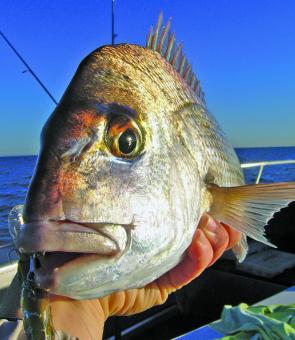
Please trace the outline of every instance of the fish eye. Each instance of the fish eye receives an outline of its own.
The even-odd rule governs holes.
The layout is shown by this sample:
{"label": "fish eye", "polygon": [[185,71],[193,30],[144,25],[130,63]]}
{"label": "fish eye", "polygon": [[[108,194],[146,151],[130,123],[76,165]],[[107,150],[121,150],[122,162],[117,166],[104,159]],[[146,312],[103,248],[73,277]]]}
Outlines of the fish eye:
{"label": "fish eye", "polygon": [[106,132],[106,144],[109,149],[113,155],[117,157],[130,159],[135,157],[139,155],[142,150],[143,143],[141,130],[135,121],[126,116],[116,116],[111,119],[108,125]]}
{"label": "fish eye", "polygon": [[118,145],[121,153],[127,155],[131,153],[136,147],[137,142],[137,138],[136,133],[134,133],[131,129],[127,129],[126,131],[121,134],[118,140]]}

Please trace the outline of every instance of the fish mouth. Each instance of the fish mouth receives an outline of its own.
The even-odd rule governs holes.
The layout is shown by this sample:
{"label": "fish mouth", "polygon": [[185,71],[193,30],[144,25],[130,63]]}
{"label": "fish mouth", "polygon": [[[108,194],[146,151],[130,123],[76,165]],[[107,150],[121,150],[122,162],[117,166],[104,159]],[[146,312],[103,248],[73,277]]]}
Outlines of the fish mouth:
{"label": "fish mouth", "polygon": [[96,261],[102,260],[106,258],[118,258],[123,256],[129,249],[131,244],[131,231],[134,227],[133,223],[127,224],[79,222],[68,220],[49,220],[45,221],[38,221],[26,222],[20,227],[19,232],[15,240],[15,244],[20,252],[30,255],[30,269],[35,275],[35,284],[40,288],[50,291],[57,286],[57,277],[65,270],[74,270],[79,266]]}
{"label": "fish mouth", "polygon": [[30,258],[30,271],[34,273],[34,282],[37,287],[41,289],[45,290],[54,294],[55,290],[59,285],[59,278],[62,273],[69,270],[72,271],[77,270],[77,267],[82,265],[89,264],[90,262],[102,260],[102,259],[108,257],[112,257],[109,255],[102,255],[94,253],[64,252],[46,252],[44,253],[34,253]]}

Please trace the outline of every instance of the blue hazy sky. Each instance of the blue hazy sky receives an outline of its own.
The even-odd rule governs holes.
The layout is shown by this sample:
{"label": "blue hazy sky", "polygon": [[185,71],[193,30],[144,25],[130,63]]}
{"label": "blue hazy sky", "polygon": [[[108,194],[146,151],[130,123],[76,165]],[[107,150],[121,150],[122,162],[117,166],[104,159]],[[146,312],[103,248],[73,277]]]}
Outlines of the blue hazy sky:
{"label": "blue hazy sky", "polygon": [[[178,41],[184,42],[184,49],[202,83],[209,109],[216,117],[228,135],[234,146],[274,146],[295,145],[295,1],[279,0],[214,0],[143,1],[137,0],[116,0],[116,31],[118,35],[116,42],[128,42],[142,45],[151,24],[155,23],[160,10],[164,10],[164,18],[172,17],[172,26]],[[111,0],[78,0],[74,1],[50,0],[1,0],[0,5],[0,27],[46,85],[57,100],[61,97],[82,58],[101,45],[110,43],[110,33],[111,21],[110,12]],[[53,104],[29,73],[22,73],[24,67],[0,37],[0,155],[19,154],[37,154],[39,146],[39,135],[42,126],[54,108]]]}

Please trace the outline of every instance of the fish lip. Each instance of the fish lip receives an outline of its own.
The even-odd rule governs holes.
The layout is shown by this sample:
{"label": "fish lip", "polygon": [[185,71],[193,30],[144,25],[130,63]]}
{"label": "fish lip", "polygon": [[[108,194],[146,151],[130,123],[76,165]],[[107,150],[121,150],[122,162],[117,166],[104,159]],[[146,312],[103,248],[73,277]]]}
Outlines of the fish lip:
{"label": "fish lip", "polygon": [[[84,222],[66,219],[62,220],[55,220],[53,219],[48,221],[52,221],[61,223],[72,223],[77,225],[81,225],[83,227],[90,228],[98,232],[115,243],[118,253],[118,255],[121,251],[121,255],[120,257],[129,249],[131,242],[131,230],[135,229],[134,221],[133,223],[134,219],[133,217],[132,222],[123,224],[122,223],[104,222]],[[111,235],[101,231],[102,228],[109,225],[112,225],[124,228],[127,236],[127,241],[126,245],[124,249],[121,249],[116,239]]]}
{"label": "fish lip", "polygon": [[[34,280],[37,287],[50,292],[54,294],[54,291],[58,285],[58,280],[59,274],[66,270],[74,270],[77,266],[86,264],[92,261],[98,261],[102,259],[110,258],[114,260],[121,258],[131,247],[131,231],[134,227],[133,223],[126,224],[112,223],[112,225],[123,227],[125,229],[127,240],[124,249],[119,249],[118,243],[116,241],[114,237],[112,240],[116,245],[117,251],[111,254],[91,253],[85,253],[78,250],[76,252],[72,251],[59,251],[45,250],[36,252],[32,252],[30,258],[31,267],[30,270],[34,272]],[[85,228],[89,228],[89,223],[82,223],[70,222],[67,220],[53,220],[57,222],[69,224],[78,224]],[[93,226],[102,228],[111,223],[90,223]],[[103,235],[109,238],[109,235]]]}
{"label": "fish lip", "polygon": [[[33,254],[32,260],[33,264],[30,269],[34,274],[34,282],[37,287],[53,294],[58,286],[59,276],[64,270],[69,269],[75,270],[77,266],[89,263],[89,261],[97,261],[104,256],[98,254],[72,253],[67,253],[67,259],[58,263],[59,252],[50,252],[40,255]],[[43,257],[43,265],[37,268],[35,265],[37,256],[39,259]],[[49,256],[49,260],[45,257]],[[57,261],[58,265],[55,265]]]}
{"label": "fish lip", "polygon": [[[16,247],[20,252],[29,254],[60,251],[74,253],[85,253],[114,256],[125,253],[127,247],[130,242],[131,235],[130,234],[134,226],[133,222],[129,223],[93,222],[78,222],[67,219],[62,220],[52,219],[48,219],[44,220],[28,220],[23,224],[21,225],[19,234],[15,242]],[[78,238],[79,235],[84,236],[87,234],[93,234],[94,237],[98,237],[99,242],[103,242],[101,250],[98,243],[96,252],[96,246],[89,249],[82,250],[80,246],[81,245]],[[126,245],[122,248],[122,243],[120,247],[118,240],[110,234],[106,233],[104,229],[111,226],[118,227],[118,229],[124,229],[127,239]],[[59,246],[53,243],[51,238],[46,237],[47,233],[52,231],[56,234],[64,238],[64,246],[59,244]],[[71,232],[75,244],[76,242],[77,247],[68,247],[66,243],[69,237]],[[58,236],[54,235],[53,240],[58,240]]]}
{"label": "fish lip", "polygon": [[54,222],[62,224],[65,223],[70,223],[87,227],[93,228],[94,230],[98,230],[108,225],[122,226],[123,227],[132,230],[130,229],[134,229],[135,226],[133,220],[129,223],[124,223],[104,222],[95,222],[79,221],[68,219],[50,219],[46,220],[41,220],[36,222],[39,222],[46,221],[50,222]]}
{"label": "fish lip", "polygon": [[[101,222],[97,223],[64,219],[44,218],[46,219],[27,219],[24,221],[22,209],[16,209],[9,218],[9,224],[10,232],[16,247],[21,254],[23,253],[30,256],[30,269],[34,274],[34,281],[39,288],[54,292],[56,286],[58,286],[59,274],[65,269],[75,270],[77,265],[87,265],[89,261],[97,261],[108,258],[111,260],[122,257],[131,247],[131,230],[135,228],[134,219],[133,215],[131,223],[123,223]],[[89,233],[93,234],[94,239],[91,239],[95,247],[92,249],[81,250],[88,242],[80,242],[80,238],[84,236],[84,241],[89,237]],[[69,238],[70,234],[74,235],[74,244],[76,248],[65,246],[55,245],[60,241],[60,237],[65,243]],[[110,241],[104,252],[95,250],[97,239]],[[121,237],[126,236],[123,240],[123,248],[118,247],[118,243],[115,237]],[[111,235],[101,234],[104,230],[113,232],[114,238],[110,240]],[[47,263],[48,255],[53,258]],[[114,247],[109,249],[110,244]],[[59,258],[59,253],[63,253]],[[105,228],[112,226],[113,228]],[[78,243],[79,249],[76,247]],[[70,231],[73,233],[66,233]]]}

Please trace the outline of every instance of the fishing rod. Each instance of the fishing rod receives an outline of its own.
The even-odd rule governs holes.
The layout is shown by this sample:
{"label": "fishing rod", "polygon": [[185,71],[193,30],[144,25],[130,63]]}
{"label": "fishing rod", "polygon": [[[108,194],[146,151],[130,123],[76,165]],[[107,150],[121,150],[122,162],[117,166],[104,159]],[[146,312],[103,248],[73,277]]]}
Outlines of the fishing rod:
{"label": "fishing rod", "polygon": [[112,19],[111,22],[111,42],[113,46],[115,43],[115,39],[117,36],[117,34],[115,32],[115,0],[112,0],[112,5],[111,14],[112,12],[111,19]]}
{"label": "fishing rod", "polygon": [[[25,66],[26,67],[26,71],[30,72],[31,74],[46,93],[50,98],[56,105],[58,104],[57,100],[56,100],[45,85],[21,55],[16,49],[6,36],[4,34],[1,30],[0,34],[4,40],[16,55]],[[115,32],[115,14],[114,16],[115,8],[115,0],[112,0],[112,10],[111,35],[112,33],[111,40],[113,46],[115,43],[115,37],[116,39],[117,35]]]}
{"label": "fishing rod", "polygon": [[39,84],[46,93],[57,106],[58,102],[56,100],[44,84],[32,69],[20,54],[8,39],[1,30],[0,33],[0,34],[4,40],[12,50],[25,66],[28,72],[32,73],[31,74]]}

